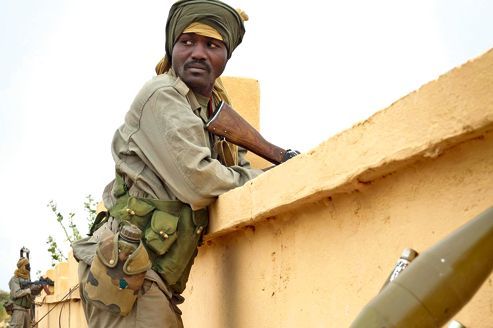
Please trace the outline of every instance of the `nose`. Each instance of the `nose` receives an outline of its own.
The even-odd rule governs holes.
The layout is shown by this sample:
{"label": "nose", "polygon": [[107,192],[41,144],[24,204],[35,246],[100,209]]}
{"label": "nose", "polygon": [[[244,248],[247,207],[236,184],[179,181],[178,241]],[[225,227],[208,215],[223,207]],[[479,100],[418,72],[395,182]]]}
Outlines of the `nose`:
{"label": "nose", "polygon": [[194,60],[205,60],[207,56],[206,55],[206,44],[205,46],[202,42],[198,42],[194,45],[193,50],[192,55],[191,55]]}

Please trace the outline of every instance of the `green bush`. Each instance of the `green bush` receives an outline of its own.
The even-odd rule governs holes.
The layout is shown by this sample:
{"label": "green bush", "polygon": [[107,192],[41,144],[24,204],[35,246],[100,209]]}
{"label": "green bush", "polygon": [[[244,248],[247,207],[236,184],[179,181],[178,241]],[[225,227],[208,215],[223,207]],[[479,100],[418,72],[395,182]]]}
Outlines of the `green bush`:
{"label": "green bush", "polygon": [[0,322],[3,322],[9,319],[9,317],[4,308],[3,305],[9,298],[9,293],[4,291],[0,290]]}

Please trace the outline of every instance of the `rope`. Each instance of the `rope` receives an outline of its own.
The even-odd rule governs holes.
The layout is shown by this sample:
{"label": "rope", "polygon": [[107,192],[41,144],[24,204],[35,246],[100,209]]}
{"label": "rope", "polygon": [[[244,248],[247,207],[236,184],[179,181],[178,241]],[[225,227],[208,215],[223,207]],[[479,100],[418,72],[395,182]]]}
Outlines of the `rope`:
{"label": "rope", "polygon": [[[59,321],[59,328],[61,328],[61,319],[63,308],[65,305],[65,301],[62,305],[61,310],[60,308],[58,323]],[[70,326],[70,322],[69,320],[69,324]]]}
{"label": "rope", "polygon": [[30,326],[32,327],[36,327],[41,320],[42,320],[53,310],[60,304],[62,303],[64,299],[71,295],[78,287],[79,289],[79,284],[77,284],[72,288],[70,288],[68,293],[54,306],[42,317],[37,321]]}

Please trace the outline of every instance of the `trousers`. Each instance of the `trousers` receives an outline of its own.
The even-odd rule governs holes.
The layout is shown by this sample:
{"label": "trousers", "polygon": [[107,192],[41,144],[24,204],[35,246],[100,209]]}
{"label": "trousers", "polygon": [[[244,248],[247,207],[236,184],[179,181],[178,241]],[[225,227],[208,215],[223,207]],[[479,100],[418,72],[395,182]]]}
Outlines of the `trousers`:
{"label": "trousers", "polygon": [[[139,291],[136,302],[131,311],[127,316],[120,316],[94,306],[84,298],[82,283],[80,293],[84,311],[89,328],[98,328],[102,327],[109,328],[151,328],[155,327],[164,328],[183,328],[183,323],[179,311],[166,295],[170,293],[162,280],[155,271],[149,270],[146,274],[145,282]],[[79,263],[79,282],[86,278],[89,273],[90,267],[81,260]]]}
{"label": "trousers", "polygon": [[14,309],[13,313],[12,314],[11,319],[9,323],[9,327],[14,328],[29,328],[30,326],[30,311],[29,309],[23,310],[18,309]]}
{"label": "trousers", "polygon": [[[154,328],[183,328],[183,324],[180,311],[177,307],[171,300],[173,298],[171,293],[161,277],[154,270],[150,269],[146,272],[144,283],[138,292],[137,299],[130,313],[126,316],[117,315],[102,309],[95,306],[84,298],[83,284],[80,284],[80,295],[87,323],[89,328]],[[109,234],[115,233],[117,228],[118,222],[111,218],[106,224],[95,232],[89,240],[79,242],[72,245],[75,258],[79,260],[78,269],[78,274],[79,282],[86,281],[90,271],[90,264],[96,252],[96,249],[99,241]]]}

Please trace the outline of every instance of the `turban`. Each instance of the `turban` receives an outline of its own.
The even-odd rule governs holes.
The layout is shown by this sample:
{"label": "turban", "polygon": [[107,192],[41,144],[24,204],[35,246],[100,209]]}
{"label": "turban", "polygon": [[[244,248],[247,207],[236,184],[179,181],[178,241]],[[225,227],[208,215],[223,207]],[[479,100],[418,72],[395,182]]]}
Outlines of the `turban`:
{"label": "turban", "polygon": [[222,40],[226,45],[228,52],[228,58],[230,58],[233,51],[242,41],[245,31],[243,20],[245,16],[242,17],[237,11],[228,5],[218,0],[182,0],[177,2],[171,7],[166,25],[166,42],[165,47],[168,58],[171,58],[172,49],[177,39],[190,24],[197,22],[202,23],[211,27],[217,31],[222,36]]}
{"label": "turban", "polygon": [[17,268],[20,268],[26,265],[27,264],[29,264],[29,260],[26,258],[20,258],[17,263]]}
{"label": "turban", "polygon": [[[208,25],[214,33],[219,33],[221,40],[226,44],[228,58],[230,58],[233,51],[242,41],[245,31],[243,22],[248,20],[248,15],[240,9],[236,10],[224,3],[218,0],[180,0],[173,4],[170,10],[166,26],[166,40],[165,45],[166,55],[156,66],[156,73],[161,74],[168,71],[171,65],[171,56],[173,47],[180,35],[185,31],[196,25]],[[198,33],[210,36],[210,33]]]}
{"label": "turban", "polygon": [[16,277],[21,277],[25,279],[29,279],[29,270],[27,270],[26,265],[30,264],[29,263],[29,260],[26,258],[20,258],[17,263],[17,268],[18,268],[14,273]]}

